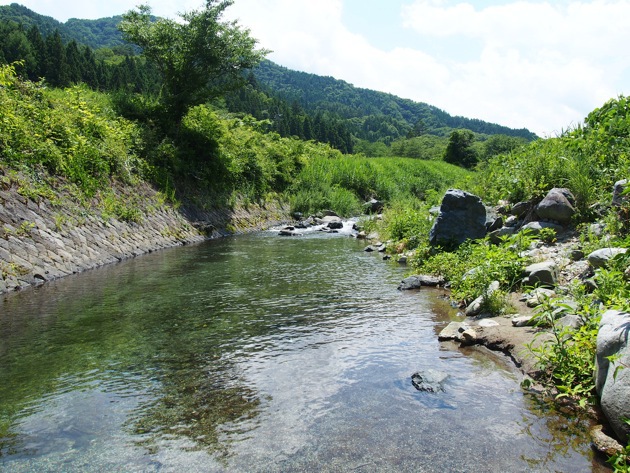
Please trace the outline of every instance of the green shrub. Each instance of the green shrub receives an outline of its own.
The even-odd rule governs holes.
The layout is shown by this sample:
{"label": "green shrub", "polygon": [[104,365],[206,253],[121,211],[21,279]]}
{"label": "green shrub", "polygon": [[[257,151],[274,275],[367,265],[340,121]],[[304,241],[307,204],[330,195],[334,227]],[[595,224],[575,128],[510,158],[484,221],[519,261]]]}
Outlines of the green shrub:
{"label": "green shrub", "polygon": [[0,129],[0,158],[11,166],[34,171],[39,166],[43,166],[53,173],[67,178],[78,186],[84,194],[93,195],[101,187],[109,185],[109,179],[113,177],[129,182],[133,181],[144,167],[136,153],[136,146],[139,137],[137,125],[114,115],[107,96],[92,91],[83,86],[77,86],[67,89],[50,89],[16,78],[13,66],[0,66],[0,113],[3,125]]}
{"label": "green shrub", "polygon": [[[493,245],[487,239],[478,241],[467,241],[451,252],[439,252],[435,254],[426,253],[417,255],[412,264],[417,272],[439,275],[451,282],[452,288],[452,294],[455,299],[469,302],[486,293],[489,286],[494,280],[499,282],[501,291],[510,291],[516,288],[521,278],[523,268],[527,262],[519,253],[518,248],[514,243],[514,239],[509,239],[500,245]],[[488,300],[489,305],[498,308],[504,307],[504,299],[499,291],[493,300]]]}
{"label": "green shrub", "polygon": [[542,197],[551,187],[568,187],[576,197],[577,218],[582,221],[591,218],[592,203],[609,201],[613,183],[622,176],[627,176],[630,170],[630,99],[621,96],[608,102],[587,116],[584,125],[566,131],[558,137],[538,140],[525,147],[492,157],[478,166],[479,175],[475,183],[471,183],[470,189],[491,203],[505,198],[512,202]]}
{"label": "green shrub", "polygon": [[[537,363],[545,377],[541,381],[549,386],[553,386],[558,392],[556,398],[568,397],[578,402],[583,408],[594,399],[595,387],[593,374],[595,361],[596,341],[599,325],[600,315],[597,307],[592,304],[590,298],[583,296],[578,299],[578,309],[552,299],[545,301],[538,310],[536,317],[538,325],[549,327],[553,338],[544,342],[536,348],[530,345],[530,349],[537,359]],[[581,317],[583,324],[578,330],[560,326],[555,323],[558,318],[569,313],[575,313]]]}

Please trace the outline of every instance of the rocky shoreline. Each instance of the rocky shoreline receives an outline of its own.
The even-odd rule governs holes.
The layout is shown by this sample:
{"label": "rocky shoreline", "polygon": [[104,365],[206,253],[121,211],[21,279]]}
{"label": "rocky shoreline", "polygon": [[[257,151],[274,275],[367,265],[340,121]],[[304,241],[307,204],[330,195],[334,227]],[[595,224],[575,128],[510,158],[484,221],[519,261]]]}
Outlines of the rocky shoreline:
{"label": "rocky shoreline", "polygon": [[[431,244],[461,243],[468,239],[479,239],[487,235],[492,243],[500,243],[502,238],[527,230],[529,235],[541,235],[532,241],[528,249],[518,254],[530,263],[524,267],[519,292],[508,293],[508,315],[497,315],[486,311],[486,302],[500,286],[498,281],[492,282],[476,300],[461,302],[458,320],[447,325],[438,335],[440,341],[455,341],[463,347],[480,345],[507,354],[523,374],[525,385],[543,394],[543,388],[535,383],[547,375],[538,366],[535,351],[545,343],[558,344],[557,337],[573,337],[586,322],[571,295],[571,286],[591,294],[598,286],[593,277],[600,268],[607,268],[610,260],[627,252],[625,248],[608,247],[602,223],[592,223],[588,229],[589,234],[598,234],[605,246],[585,255],[580,235],[570,224],[574,211],[572,194],[566,189],[552,189],[541,202],[523,202],[507,208],[486,208],[478,197],[459,190],[447,191],[431,231]],[[599,404],[590,408],[591,416],[608,427],[597,426],[592,433],[594,448],[609,455],[623,451],[617,439],[624,443],[629,436],[630,428],[626,420],[630,411],[630,371],[623,369],[630,365],[630,350],[627,337],[630,315],[616,310],[606,310],[600,300],[597,308],[603,313],[597,334],[596,360],[594,376]],[[420,274],[405,279],[398,288],[404,290],[421,288],[425,286],[449,286],[447,282],[434,277]],[[628,181],[620,181],[615,186],[612,207],[619,198]],[[544,320],[535,317],[538,306],[547,307]],[[630,266],[624,272],[625,281],[630,280]],[[479,270],[483,267],[476,267],[462,277]],[[549,394],[554,398],[557,393],[552,390]]]}

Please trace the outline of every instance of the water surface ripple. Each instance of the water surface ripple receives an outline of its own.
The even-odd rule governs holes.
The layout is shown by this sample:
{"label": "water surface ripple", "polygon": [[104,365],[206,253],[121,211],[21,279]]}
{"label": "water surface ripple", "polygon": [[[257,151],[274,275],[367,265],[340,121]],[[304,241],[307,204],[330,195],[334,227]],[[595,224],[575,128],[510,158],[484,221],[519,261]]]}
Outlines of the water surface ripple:
{"label": "water surface ripple", "polygon": [[[286,472],[299,471],[527,472],[538,471],[584,472],[605,471],[592,456],[585,433],[586,422],[557,415],[522,394],[517,376],[500,359],[475,352],[464,354],[454,346],[438,344],[436,333],[447,321],[435,311],[439,301],[435,292],[401,293],[395,289],[403,270],[361,250],[363,245],[347,237],[316,235],[284,239],[269,232],[165,251],[61,280],[5,298],[0,304],[0,470],[15,472],[83,472],[98,471],[155,472],[200,471]],[[413,372],[432,369],[450,373],[442,393],[421,393],[410,384]]]}

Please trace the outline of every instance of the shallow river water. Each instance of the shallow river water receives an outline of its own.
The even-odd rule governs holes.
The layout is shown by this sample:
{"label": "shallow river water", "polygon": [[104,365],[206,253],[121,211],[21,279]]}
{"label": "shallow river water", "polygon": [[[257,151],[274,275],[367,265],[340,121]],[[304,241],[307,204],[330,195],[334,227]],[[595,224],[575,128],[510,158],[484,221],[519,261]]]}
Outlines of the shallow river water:
{"label": "shallow river water", "polygon": [[[436,334],[453,315],[434,291],[403,293],[395,290],[404,270],[362,251],[362,244],[346,236],[315,234],[283,239],[270,231],[164,251],[57,281],[0,299],[0,472],[262,472],[325,471],[460,472],[605,471],[593,457],[585,432],[587,423],[556,415],[521,391],[518,377],[502,358],[474,351],[462,353],[455,345],[438,343]],[[413,388],[411,374],[429,369],[450,373],[441,393],[423,393]]]}

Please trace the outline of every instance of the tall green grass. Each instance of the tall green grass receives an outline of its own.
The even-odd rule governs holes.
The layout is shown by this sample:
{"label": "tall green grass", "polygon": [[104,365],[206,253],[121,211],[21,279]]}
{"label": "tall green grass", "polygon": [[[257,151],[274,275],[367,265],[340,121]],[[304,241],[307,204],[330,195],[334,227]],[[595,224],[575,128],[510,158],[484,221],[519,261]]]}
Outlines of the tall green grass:
{"label": "tall green grass", "polygon": [[480,165],[478,179],[470,184],[470,188],[491,203],[501,199],[508,199],[512,202],[534,198],[541,198],[551,187],[568,187],[574,195],[580,219],[585,220],[590,217],[590,207],[597,202],[605,203],[609,201],[613,185],[616,180],[627,178],[630,173],[630,98],[621,96],[611,100],[588,115],[583,124],[565,132],[561,136],[537,141],[526,147],[511,153],[495,156]]}
{"label": "tall green grass", "polygon": [[464,169],[439,161],[424,161],[407,158],[369,158],[358,156],[348,156],[326,157],[316,156],[309,159],[289,189],[288,195],[293,210],[305,213],[312,213],[325,209],[331,209],[342,215],[347,216],[360,214],[363,202],[374,198],[392,204],[399,201],[435,200],[435,196],[448,187],[465,179],[470,173]]}

